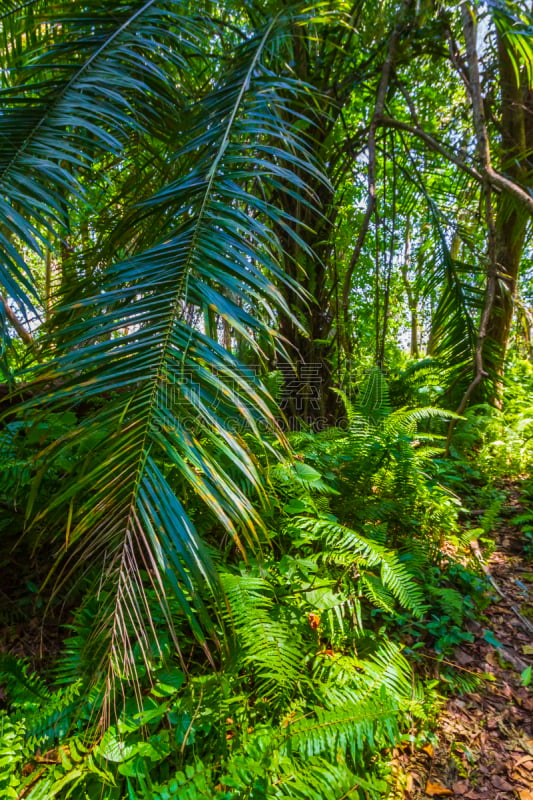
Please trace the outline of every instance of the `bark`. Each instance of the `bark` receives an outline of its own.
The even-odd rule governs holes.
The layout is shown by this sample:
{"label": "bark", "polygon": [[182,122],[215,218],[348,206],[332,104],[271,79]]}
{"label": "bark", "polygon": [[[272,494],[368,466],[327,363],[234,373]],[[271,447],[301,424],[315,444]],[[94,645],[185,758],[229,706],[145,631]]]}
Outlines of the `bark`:
{"label": "bark", "polygon": [[5,317],[9,322],[19,337],[25,344],[29,346],[32,351],[36,354],[36,344],[34,339],[30,332],[28,331],[20,321],[11,307],[10,307],[6,298],[0,295],[0,302],[3,308],[3,313]]}
{"label": "bark", "polygon": [[[492,399],[498,406],[501,401],[501,379],[503,375],[505,359],[511,333],[520,267],[529,215],[520,199],[506,187],[498,199],[496,222],[496,260],[498,267],[498,276],[493,307],[487,326],[487,336],[491,345],[486,354],[487,369],[494,375],[495,385]],[[501,115],[502,135],[501,166],[514,184],[531,185],[531,177],[527,157],[533,147],[533,92],[517,84],[512,64],[505,44],[499,35],[498,40],[498,52],[501,88]]]}
{"label": "bark", "polygon": [[[331,288],[337,272],[330,266],[333,256],[331,234],[338,210],[332,190],[320,183],[312,187],[320,210],[316,213],[284,196],[280,205],[298,222],[297,232],[316,254],[315,259],[281,230],[277,232],[287,253],[284,265],[289,276],[302,285],[314,299],[305,301],[296,290],[285,291],[289,308],[306,330],[286,314],[280,320],[280,332],[286,341],[287,358],[278,363],[285,374],[285,412],[297,423],[298,417],[316,428],[332,424],[342,409],[338,397],[332,390],[335,379],[332,355],[334,343],[345,343],[350,324],[348,312],[351,283],[375,205],[376,169],[376,139],[402,33],[409,24],[409,11],[414,5],[412,0],[404,0],[393,29],[390,33],[382,66],[377,75],[376,97],[367,140],[368,160],[368,204],[343,286]],[[327,69],[322,70],[317,59],[309,56],[307,37],[303,35],[297,40],[294,57],[299,79],[322,89],[324,98],[330,98],[329,106],[316,115],[310,135],[315,153],[331,170],[332,150],[331,132],[337,122],[358,78],[346,70],[347,61],[340,42],[330,42],[324,53],[329,56]],[[341,319],[336,318],[336,309],[331,298],[337,296]],[[349,344],[344,351],[349,354]],[[338,170],[334,179],[339,180]]]}
{"label": "bark", "polygon": [[[501,383],[512,324],[520,265],[528,219],[533,212],[533,199],[523,187],[528,185],[527,153],[533,144],[530,127],[526,126],[526,120],[533,113],[532,92],[517,81],[506,44],[498,33],[498,54],[501,95],[501,123],[502,139],[499,154],[501,171],[496,171],[492,165],[489,139],[484,117],[484,107],[476,48],[476,26],[473,12],[465,3],[462,8],[463,23],[468,59],[468,87],[471,99],[480,173],[485,196],[488,237],[488,264],[486,298],[480,322],[474,362],[474,375],[457,412],[462,413],[469,399],[475,395],[476,399],[486,399],[499,406],[501,402]],[[495,216],[492,210],[492,197],[495,188],[499,191]]]}

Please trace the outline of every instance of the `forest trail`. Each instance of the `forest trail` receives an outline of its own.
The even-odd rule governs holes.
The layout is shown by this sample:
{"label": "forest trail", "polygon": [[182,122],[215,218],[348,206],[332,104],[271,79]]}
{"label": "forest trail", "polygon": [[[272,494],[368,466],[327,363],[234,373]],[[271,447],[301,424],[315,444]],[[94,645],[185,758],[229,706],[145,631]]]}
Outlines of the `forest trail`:
{"label": "forest trail", "polygon": [[[451,697],[444,705],[436,731],[438,743],[430,744],[413,754],[398,754],[397,762],[402,778],[402,800],[425,800],[437,797],[464,798],[468,800],[533,800],[533,681],[527,688],[522,685],[521,672],[533,663],[533,633],[529,629],[533,622],[533,563],[523,559],[522,533],[512,520],[523,511],[518,492],[512,490],[502,511],[503,520],[493,534],[495,548],[487,562],[490,573],[506,598],[501,597],[494,591],[493,600],[479,622],[470,622],[467,627],[476,639],[455,649],[454,658],[457,667],[487,676],[476,692]],[[513,610],[514,606],[523,620]]]}

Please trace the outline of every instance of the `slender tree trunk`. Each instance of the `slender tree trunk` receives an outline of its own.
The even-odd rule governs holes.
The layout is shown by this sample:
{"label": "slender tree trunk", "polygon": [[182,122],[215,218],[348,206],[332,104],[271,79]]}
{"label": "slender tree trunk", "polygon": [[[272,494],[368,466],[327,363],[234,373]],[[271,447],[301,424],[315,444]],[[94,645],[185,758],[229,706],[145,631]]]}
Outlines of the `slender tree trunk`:
{"label": "slender tree trunk", "polygon": [[422,252],[420,249],[417,255],[417,269],[414,281],[409,278],[409,266],[411,258],[411,224],[408,218],[406,225],[405,243],[402,267],[401,268],[402,280],[410,315],[410,355],[414,358],[419,358],[419,299],[418,280],[422,264]]}

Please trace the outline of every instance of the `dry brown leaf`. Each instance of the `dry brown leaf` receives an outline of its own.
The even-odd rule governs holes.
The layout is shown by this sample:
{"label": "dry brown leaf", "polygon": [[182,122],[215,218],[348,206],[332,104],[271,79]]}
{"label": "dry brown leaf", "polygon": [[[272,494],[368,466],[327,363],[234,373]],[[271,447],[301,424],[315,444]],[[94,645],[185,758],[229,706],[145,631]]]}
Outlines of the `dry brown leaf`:
{"label": "dry brown leaf", "polygon": [[457,663],[462,666],[465,666],[471,663],[475,660],[473,655],[460,648],[456,648],[454,652],[454,658]]}
{"label": "dry brown leaf", "polygon": [[431,758],[433,758],[434,754],[434,749],[431,743],[429,743],[422,747],[422,752],[425,752]]}
{"label": "dry brown leaf", "polygon": [[514,769],[520,766],[524,766],[527,770],[533,771],[533,756],[529,755],[525,755],[518,759],[514,765]]}
{"label": "dry brown leaf", "polygon": [[454,795],[452,790],[437,782],[432,782],[428,781],[426,784],[425,791],[427,795],[438,797],[442,797]]}
{"label": "dry brown leaf", "polygon": [[456,795],[460,797],[464,795],[469,789],[469,785],[468,781],[464,780],[460,780],[453,783],[452,786],[453,791]]}
{"label": "dry brown leaf", "polygon": [[507,791],[505,792],[513,791],[513,786],[506,780],[500,776],[495,775],[492,779],[492,784],[497,790],[502,791]]}
{"label": "dry brown leaf", "polygon": [[499,667],[500,665],[498,658],[496,654],[492,652],[488,652],[485,657],[485,661],[491,666],[495,667]]}
{"label": "dry brown leaf", "polygon": [[511,777],[515,782],[522,786],[525,785],[531,784],[531,773],[522,767],[519,767],[515,770],[513,770]]}
{"label": "dry brown leaf", "polygon": [[531,711],[533,711],[533,697],[527,697],[523,699],[523,706],[526,710]]}
{"label": "dry brown leaf", "polygon": [[313,629],[318,629],[320,625],[320,616],[316,613],[311,613],[307,614],[308,623],[310,628]]}
{"label": "dry brown leaf", "polygon": [[519,796],[520,800],[533,800],[533,793],[531,790],[527,789],[520,789],[519,792]]}

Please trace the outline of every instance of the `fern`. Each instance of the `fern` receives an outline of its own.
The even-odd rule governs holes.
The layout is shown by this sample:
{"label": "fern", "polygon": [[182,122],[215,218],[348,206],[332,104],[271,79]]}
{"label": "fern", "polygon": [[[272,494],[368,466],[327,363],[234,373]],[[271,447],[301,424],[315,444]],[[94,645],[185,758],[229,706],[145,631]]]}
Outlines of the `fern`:
{"label": "fern", "polygon": [[0,788],[1,796],[7,800],[11,798],[15,799],[20,796],[17,790],[20,784],[20,780],[17,774],[19,768],[25,757],[24,736],[24,725],[22,721],[12,722],[5,711],[0,711]]}
{"label": "fern", "polygon": [[297,519],[298,525],[304,530],[308,530],[323,539],[326,548],[323,559],[334,558],[337,552],[343,556],[347,554],[351,555],[352,563],[360,569],[369,568],[379,568],[381,581],[384,587],[406,608],[410,610],[417,616],[422,616],[426,607],[423,601],[423,595],[420,587],[416,584],[404,565],[400,562],[396,553],[381,546],[362,536],[355,531],[340,524],[326,519],[316,520],[303,517]]}
{"label": "fern", "polygon": [[433,586],[429,585],[427,588],[429,594],[438,604],[443,613],[447,614],[457,625],[461,625],[463,621],[464,609],[464,597],[455,589],[448,587]]}
{"label": "fern", "polygon": [[360,388],[358,397],[355,406],[361,416],[367,419],[375,426],[388,417],[392,410],[390,403],[388,384],[381,370],[377,367],[373,367],[369,372],[365,380]]}
{"label": "fern", "polygon": [[357,699],[353,702],[347,702],[340,708],[334,710],[316,707],[312,718],[298,721],[289,727],[290,746],[297,749],[302,756],[307,759],[317,755],[323,755],[333,760],[338,751],[349,753],[354,762],[362,766],[367,748],[376,749],[378,740],[382,746],[395,742],[398,736],[397,717],[398,705],[383,693],[382,695],[361,701]]}
{"label": "fern", "polygon": [[239,662],[249,668],[256,681],[256,690],[259,695],[265,695],[274,700],[286,699],[293,694],[301,675],[301,647],[298,637],[292,629],[274,615],[275,606],[271,586],[264,578],[223,574],[222,579],[231,611],[231,619],[236,631],[237,647],[236,656]]}
{"label": "fern", "polygon": [[11,422],[4,427],[0,434],[0,450],[2,454],[2,460],[0,464],[0,494],[5,496],[9,503],[13,504],[21,486],[28,484],[31,478],[31,473],[27,459],[21,451],[17,437],[24,428],[24,423],[18,422]]}
{"label": "fern", "polygon": [[8,653],[0,653],[0,682],[4,684],[6,688],[10,706],[28,711],[36,708],[50,700],[51,695],[43,680],[35,673],[30,671],[29,663],[25,660]]}
{"label": "fern", "polygon": [[299,762],[293,762],[293,770],[279,779],[275,792],[272,796],[282,798],[294,798],[294,800],[341,800],[346,799],[355,800],[380,797],[386,788],[386,783],[375,775],[355,773],[344,761],[341,756],[333,763],[325,758],[317,757],[303,759]]}

